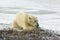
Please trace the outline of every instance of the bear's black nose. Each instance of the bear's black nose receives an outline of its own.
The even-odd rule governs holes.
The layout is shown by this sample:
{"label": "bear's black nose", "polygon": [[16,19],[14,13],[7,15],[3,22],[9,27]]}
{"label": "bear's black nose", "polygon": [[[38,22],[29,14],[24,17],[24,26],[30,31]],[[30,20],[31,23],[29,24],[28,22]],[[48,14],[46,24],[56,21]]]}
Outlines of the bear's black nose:
{"label": "bear's black nose", "polygon": [[38,29],[39,25],[38,22],[36,26]]}

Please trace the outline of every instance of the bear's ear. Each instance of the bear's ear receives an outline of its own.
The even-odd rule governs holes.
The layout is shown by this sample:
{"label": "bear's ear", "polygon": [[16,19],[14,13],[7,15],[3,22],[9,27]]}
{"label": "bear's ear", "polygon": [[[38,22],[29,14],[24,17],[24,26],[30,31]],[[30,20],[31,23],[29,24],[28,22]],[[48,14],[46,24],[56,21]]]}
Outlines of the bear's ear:
{"label": "bear's ear", "polygon": [[31,19],[31,17],[28,18]]}
{"label": "bear's ear", "polygon": [[29,15],[28,18],[30,21],[32,19]]}

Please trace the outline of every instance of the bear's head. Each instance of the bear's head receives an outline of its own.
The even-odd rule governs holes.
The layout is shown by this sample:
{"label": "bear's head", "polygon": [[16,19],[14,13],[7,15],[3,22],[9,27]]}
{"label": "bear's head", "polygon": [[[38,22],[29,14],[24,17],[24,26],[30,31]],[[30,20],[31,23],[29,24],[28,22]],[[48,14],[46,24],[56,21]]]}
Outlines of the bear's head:
{"label": "bear's head", "polygon": [[38,22],[37,18],[31,15],[29,15],[28,17],[28,21],[27,19],[29,25],[33,27],[37,27],[37,29],[39,25]]}

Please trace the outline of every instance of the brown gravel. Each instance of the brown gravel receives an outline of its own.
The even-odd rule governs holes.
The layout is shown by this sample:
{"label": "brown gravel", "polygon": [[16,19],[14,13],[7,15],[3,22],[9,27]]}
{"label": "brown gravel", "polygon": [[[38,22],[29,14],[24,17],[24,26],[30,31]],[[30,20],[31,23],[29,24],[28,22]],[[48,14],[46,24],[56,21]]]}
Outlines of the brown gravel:
{"label": "brown gravel", "polygon": [[21,31],[11,30],[1,30],[0,33],[0,40],[60,40],[60,36],[59,36],[56,34],[52,34],[47,32],[43,30],[35,29],[36,30],[28,31],[23,31],[25,30]]}
{"label": "brown gravel", "polygon": [[28,31],[22,30],[22,31],[10,30],[0,30],[0,40],[60,40],[60,35],[59,35],[52,33],[49,32],[42,29],[33,29],[35,30]]}

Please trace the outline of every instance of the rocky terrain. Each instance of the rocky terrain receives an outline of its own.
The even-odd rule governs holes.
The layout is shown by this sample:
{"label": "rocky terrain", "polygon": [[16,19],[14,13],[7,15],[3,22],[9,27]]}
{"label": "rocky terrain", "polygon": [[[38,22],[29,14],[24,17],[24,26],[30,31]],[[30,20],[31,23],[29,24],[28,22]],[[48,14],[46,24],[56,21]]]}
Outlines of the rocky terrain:
{"label": "rocky terrain", "polygon": [[[5,30],[0,30],[0,40],[60,40],[60,35],[49,32],[39,28],[40,29],[35,29],[31,31],[27,31],[23,30],[22,31],[12,30],[7,30],[3,29]],[[2,26],[8,26],[10,25],[4,24],[0,24]]]}

